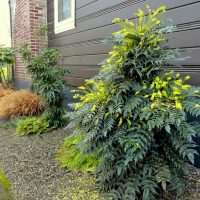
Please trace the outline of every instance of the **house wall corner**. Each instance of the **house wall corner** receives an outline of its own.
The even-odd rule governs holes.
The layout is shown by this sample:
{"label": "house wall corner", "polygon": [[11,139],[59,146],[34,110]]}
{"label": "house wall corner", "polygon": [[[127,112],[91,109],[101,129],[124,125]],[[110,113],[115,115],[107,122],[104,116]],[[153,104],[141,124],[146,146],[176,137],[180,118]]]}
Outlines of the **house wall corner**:
{"label": "house wall corner", "polygon": [[[15,16],[13,17],[12,28],[12,33],[13,31],[12,38],[12,43],[14,48],[18,48],[19,46],[25,42],[29,44],[29,47],[33,53],[33,55],[37,55],[41,48],[47,45],[47,36],[39,36],[37,35],[37,31],[41,25],[42,24],[46,24],[47,22],[47,4],[46,0],[16,0],[15,11]],[[20,56],[21,55],[16,54],[15,56],[14,77],[14,87],[19,88],[30,88],[31,77],[27,74],[26,66],[24,62],[22,60]]]}

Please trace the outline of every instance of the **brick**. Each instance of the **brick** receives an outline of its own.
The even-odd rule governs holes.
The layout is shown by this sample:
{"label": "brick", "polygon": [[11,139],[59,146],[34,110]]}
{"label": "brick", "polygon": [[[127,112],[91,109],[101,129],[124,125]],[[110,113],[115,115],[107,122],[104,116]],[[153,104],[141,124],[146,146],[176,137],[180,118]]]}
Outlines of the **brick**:
{"label": "brick", "polygon": [[[35,31],[37,30],[41,23],[42,22],[46,22],[47,12],[46,0],[17,0],[16,3],[15,19],[14,22],[12,29],[13,29],[13,41],[14,47],[18,47],[21,43],[26,42],[28,42],[33,53],[35,56],[39,52],[41,48],[45,46],[47,43],[47,38],[43,36],[44,37],[36,37]],[[28,75],[27,74],[25,65],[21,59],[20,55],[16,54],[15,57],[15,76],[22,79],[26,80],[30,80],[32,78]]]}

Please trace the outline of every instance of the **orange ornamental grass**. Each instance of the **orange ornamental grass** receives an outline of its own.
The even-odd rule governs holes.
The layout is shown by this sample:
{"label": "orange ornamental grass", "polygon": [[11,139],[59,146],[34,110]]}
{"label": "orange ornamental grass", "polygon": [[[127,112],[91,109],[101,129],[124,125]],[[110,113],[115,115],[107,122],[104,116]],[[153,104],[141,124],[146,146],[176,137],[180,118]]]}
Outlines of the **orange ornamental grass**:
{"label": "orange ornamental grass", "polygon": [[13,117],[36,115],[40,113],[44,110],[45,106],[40,97],[34,93],[24,90],[19,90],[21,91],[17,91],[5,96],[0,99],[0,116],[8,118],[15,118]]}
{"label": "orange ornamental grass", "polygon": [[1,98],[14,92],[16,92],[14,90],[10,89],[0,89],[0,98]]}

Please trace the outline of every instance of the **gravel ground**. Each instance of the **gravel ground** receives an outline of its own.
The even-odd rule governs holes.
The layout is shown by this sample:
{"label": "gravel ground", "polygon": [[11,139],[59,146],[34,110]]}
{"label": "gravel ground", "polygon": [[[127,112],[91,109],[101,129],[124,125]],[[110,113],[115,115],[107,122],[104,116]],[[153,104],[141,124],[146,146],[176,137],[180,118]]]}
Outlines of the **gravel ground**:
{"label": "gravel ground", "polygon": [[0,168],[4,171],[12,186],[12,190],[14,194],[14,199],[19,200],[50,200],[55,195],[56,191],[56,185],[59,179],[63,178],[67,175],[66,170],[60,169],[55,159],[55,150],[66,135],[62,130],[53,131],[53,132],[41,135],[33,135],[25,137],[21,137],[14,135],[14,129],[10,126],[6,127],[0,128]]}
{"label": "gravel ground", "polygon": [[[68,135],[62,129],[41,135],[32,135],[24,137],[21,137],[14,135],[14,127],[9,124],[5,125],[5,121],[0,121],[0,169],[2,169],[11,183],[14,200],[99,200],[104,199],[99,196],[94,187],[94,179],[91,177],[85,177],[82,175],[75,173],[68,172],[68,170],[60,169],[56,160],[55,159],[55,151],[64,138]],[[192,168],[190,170],[190,186],[184,196],[180,200],[200,200],[200,170]],[[167,200],[176,200],[170,194]],[[0,194],[0,200],[3,200]]]}

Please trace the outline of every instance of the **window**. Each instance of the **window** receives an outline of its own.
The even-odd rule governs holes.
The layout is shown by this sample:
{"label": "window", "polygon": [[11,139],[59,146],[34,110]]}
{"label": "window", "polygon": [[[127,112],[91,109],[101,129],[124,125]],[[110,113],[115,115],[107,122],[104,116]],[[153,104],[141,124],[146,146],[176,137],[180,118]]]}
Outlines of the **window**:
{"label": "window", "polygon": [[56,34],[59,33],[75,28],[75,0],[54,0],[55,18],[54,16],[55,24],[55,30],[54,30]]}

